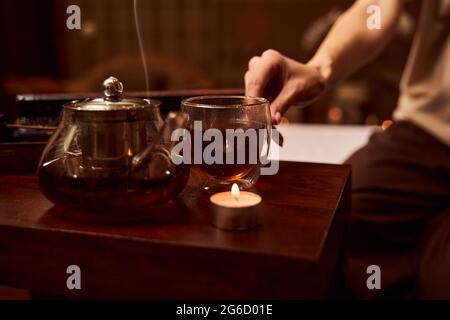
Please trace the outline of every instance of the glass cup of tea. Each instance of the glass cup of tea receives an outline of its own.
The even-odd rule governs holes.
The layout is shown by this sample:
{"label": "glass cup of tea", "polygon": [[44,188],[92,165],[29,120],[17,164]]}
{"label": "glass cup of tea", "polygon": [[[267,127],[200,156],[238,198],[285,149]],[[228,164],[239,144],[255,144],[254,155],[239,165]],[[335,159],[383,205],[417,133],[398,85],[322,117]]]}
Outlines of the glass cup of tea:
{"label": "glass cup of tea", "polygon": [[206,191],[215,192],[231,190],[232,185],[236,183],[242,190],[247,190],[253,187],[260,175],[261,166],[266,164],[270,145],[272,124],[269,103],[266,99],[257,97],[235,96],[203,96],[186,99],[182,101],[181,106],[182,111],[189,115],[187,127],[189,131],[191,140],[190,161],[192,165],[193,172],[198,178],[199,183]]}

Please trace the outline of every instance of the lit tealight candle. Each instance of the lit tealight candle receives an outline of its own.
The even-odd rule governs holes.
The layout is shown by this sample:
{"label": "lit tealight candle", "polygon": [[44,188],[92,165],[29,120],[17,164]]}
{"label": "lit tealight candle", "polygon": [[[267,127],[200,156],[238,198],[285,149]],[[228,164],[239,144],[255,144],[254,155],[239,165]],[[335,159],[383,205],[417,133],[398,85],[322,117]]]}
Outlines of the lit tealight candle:
{"label": "lit tealight candle", "polygon": [[231,230],[245,230],[255,228],[258,223],[258,216],[262,199],[259,195],[249,192],[240,191],[238,185],[234,184],[230,192],[224,192],[215,194],[210,198],[212,209],[212,221],[213,225],[220,229]]}

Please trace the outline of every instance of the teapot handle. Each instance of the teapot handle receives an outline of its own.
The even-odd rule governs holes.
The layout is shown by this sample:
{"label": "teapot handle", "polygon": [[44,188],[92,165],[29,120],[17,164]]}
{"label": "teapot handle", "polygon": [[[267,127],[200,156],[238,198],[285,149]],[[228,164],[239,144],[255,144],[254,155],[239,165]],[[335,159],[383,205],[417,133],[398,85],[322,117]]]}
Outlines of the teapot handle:
{"label": "teapot handle", "polygon": [[135,170],[141,169],[143,165],[147,164],[151,160],[153,153],[160,152],[167,154],[168,157],[170,157],[170,152],[177,142],[171,141],[172,133],[176,130],[185,128],[187,123],[188,117],[187,113],[181,112],[170,112],[167,117],[161,129],[158,134],[156,139],[151,143],[141,152],[134,156],[132,160],[132,169]]}

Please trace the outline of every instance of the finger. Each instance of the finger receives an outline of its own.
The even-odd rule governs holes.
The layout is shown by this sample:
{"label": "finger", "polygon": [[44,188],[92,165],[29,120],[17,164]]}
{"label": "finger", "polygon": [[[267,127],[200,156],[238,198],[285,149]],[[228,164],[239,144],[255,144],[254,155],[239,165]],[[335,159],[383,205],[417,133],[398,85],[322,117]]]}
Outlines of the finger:
{"label": "finger", "polygon": [[271,113],[273,121],[277,124],[281,121],[282,116],[292,104],[294,104],[297,97],[302,91],[301,84],[292,82],[288,82],[283,88],[279,94],[272,103],[270,109],[271,107]]}
{"label": "finger", "polygon": [[248,96],[263,96],[264,89],[267,83],[275,76],[277,71],[279,67],[280,61],[277,56],[264,53],[262,57],[249,62],[249,66],[251,65],[249,72],[245,80],[246,94]]}
{"label": "finger", "polygon": [[281,121],[282,116],[280,112],[276,112],[274,117],[273,119],[275,124],[279,124]]}
{"label": "finger", "polygon": [[257,56],[252,57],[249,61],[248,65],[248,69],[251,70],[255,68],[257,64],[261,59],[261,57]]}
{"label": "finger", "polygon": [[259,64],[258,68],[254,68],[249,71],[245,79],[245,87],[247,96],[253,96],[258,97],[263,96],[263,92],[265,86],[269,80],[271,75],[271,70],[267,66],[263,64]]}

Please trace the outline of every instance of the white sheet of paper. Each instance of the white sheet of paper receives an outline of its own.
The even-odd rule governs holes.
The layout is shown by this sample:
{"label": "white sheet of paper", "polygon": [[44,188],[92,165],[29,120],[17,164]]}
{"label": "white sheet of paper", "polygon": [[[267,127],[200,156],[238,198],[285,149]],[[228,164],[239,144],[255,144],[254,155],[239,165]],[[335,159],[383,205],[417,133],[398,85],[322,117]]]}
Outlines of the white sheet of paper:
{"label": "white sheet of paper", "polygon": [[345,125],[322,125],[300,124],[279,125],[278,127],[284,138],[284,145],[282,149],[272,144],[271,151],[269,155],[269,159],[273,159],[278,149],[280,160],[287,161],[342,164],[349,156],[362,147],[367,144],[369,137],[375,130],[379,130],[379,127],[367,126]]}

